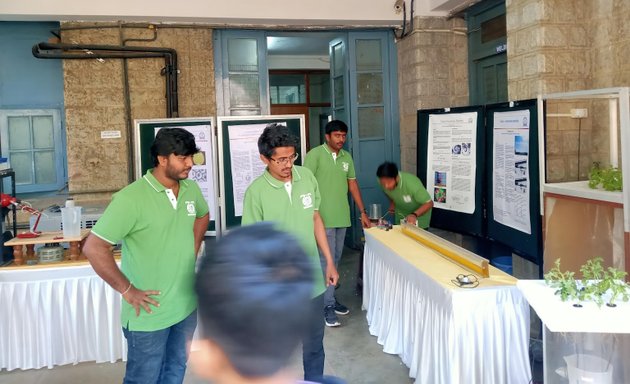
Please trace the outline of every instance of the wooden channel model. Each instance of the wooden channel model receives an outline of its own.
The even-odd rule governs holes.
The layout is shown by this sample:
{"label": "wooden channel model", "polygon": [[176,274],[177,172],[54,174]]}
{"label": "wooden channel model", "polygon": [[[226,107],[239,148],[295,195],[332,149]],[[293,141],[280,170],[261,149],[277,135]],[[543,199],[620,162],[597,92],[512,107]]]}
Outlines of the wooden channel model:
{"label": "wooden channel model", "polygon": [[403,234],[440,253],[442,256],[484,278],[489,278],[489,267],[488,260],[480,256],[461,247],[451,243],[427,231],[416,226],[405,223],[401,223],[401,227]]}

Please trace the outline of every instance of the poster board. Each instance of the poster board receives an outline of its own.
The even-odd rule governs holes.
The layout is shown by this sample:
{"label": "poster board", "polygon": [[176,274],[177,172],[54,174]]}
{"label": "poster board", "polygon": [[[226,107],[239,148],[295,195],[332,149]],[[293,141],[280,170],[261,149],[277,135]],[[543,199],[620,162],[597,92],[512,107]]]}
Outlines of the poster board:
{"label": "poster board", "polygon": [[430,226],[456,232],[480,236],[485,236],[484,203],[486,157],[485,148],[484,113],[482,105],[444,109],[418,110],[417,175],[432,196],[434,204]]}
{"label": "poster board", "polygon": [[217,229],[221,226],[217,223],[218,199],[218,185],[217,162],[214,117],[202,117],[200,118],[175,118],[134,120],[134,139],[135,179],[141,178],[147,170],[153,167],[150,151],[155,135],[160,128],[170,128],[177,127],[185,129],[195,135],[195,140],[201,154],[195,157],[195,162],[188,178],[197,181],[208,204],[210,211],[210,222],[205,236],[217,236]]}
{"label": "poster board", "polygon": [[258,138],[266,126],[271,123],[278,123],[285,124],[294,135],[299,138],[297,151],[300,155],[294,164],[301,165],[306,153],[306,144],[305,121],[304,115],[267,115],[265,116],[229,116],[217,118],[218,138],[218,153],[220,166],[219,173],[221,216],[222,230],[227,230],[234,227],[240,226],[242,214],[242,204],[244,193],[249,184],[264,171],[265,165],[260,159],[257,144]]}
{"label": "poster board", "polygon": [[486,105],[487,161],[486,177],[488,181],[486,193],[488,197],[487,210],[487,237],[508,246],[518,254],[542,266],[542,224],[539,194],[540,186],[538,134],[538,113],[536,100],[525,100]]}

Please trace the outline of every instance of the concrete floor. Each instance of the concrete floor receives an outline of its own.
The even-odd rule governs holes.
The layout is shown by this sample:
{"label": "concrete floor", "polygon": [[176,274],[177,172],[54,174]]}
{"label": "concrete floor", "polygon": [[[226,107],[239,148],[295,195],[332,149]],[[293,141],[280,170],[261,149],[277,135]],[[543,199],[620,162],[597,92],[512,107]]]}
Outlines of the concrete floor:
{"label": "concrete floor", "polygon": [[[346,249],[341,261],[340,269],[341,285],[336,292],[338,300],[348,306],[351,312],[348,316],[340,316],[342,323],[341,327],[326,329],[325,340],[326,361],[325,366],[325,373],[344,378],[350,384],[375,384],[379,383],[406,384],[413,383],[413,379],[408,378],[409,371],[398,356],[385,354],[375,338],[369,334],[364,311],[361,311],[361,296],[356,294],[356,279],[360,256],[357,251]],[[124,361],[115,363],[83,363],[76,365],[59,366],[52,369],[0,371],[0,384],[71,384],[75,383],[108,384],[122,382],[125,366]],[[205,383],[189,371],[184,381],[185,384],[198,384]],[[301,374],[301,356],[296,356],[291,366]]]}

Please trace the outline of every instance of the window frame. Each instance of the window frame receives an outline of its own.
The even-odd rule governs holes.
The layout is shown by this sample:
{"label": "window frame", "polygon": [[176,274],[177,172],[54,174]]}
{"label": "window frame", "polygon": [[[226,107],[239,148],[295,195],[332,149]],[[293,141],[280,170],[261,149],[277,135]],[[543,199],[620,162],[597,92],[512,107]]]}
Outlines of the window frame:
{"label": "window frame", "polygon": [[[33,183],[29,184],[16,184],[16,193],[50,192],[61,189],[66,184],[66,177],[64,165],[65,160],[62,134],[63,134],[61,117],[61,111],[58,109],[2,109],[0,112],[0,153],[3,157],[7,157],[11,164],[9,145],[9,130],[8,117],[27,117],[31,118],[35,116],[52,116],[53,122],[53,139],[55,162],[54,167],[57,175],[56,182],[52,183],[42,184]],[[32,176],[35,177],[34,167],[32,169]]]}

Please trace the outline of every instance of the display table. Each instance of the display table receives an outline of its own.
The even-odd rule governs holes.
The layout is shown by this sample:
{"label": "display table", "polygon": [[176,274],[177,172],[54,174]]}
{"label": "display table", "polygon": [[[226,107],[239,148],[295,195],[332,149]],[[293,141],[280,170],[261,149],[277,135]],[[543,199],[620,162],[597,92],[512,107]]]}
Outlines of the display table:
{"label": "display table", "polygon": [[70,266],[26,266],[0,269],[0,369],[30,369],[88,361],[111,362],[126,358],[126,344],[120,325],[121,296],[102,280],[85,260]]}
{"label": "display table", "polygon": [[363,306],[366,310],[370,333],[376,337],[386,353],[397,354],[410,369],[410,375],[419,383],[461,384],[528,383],[531,377],[529,358],[529,306],[515,285],[517,280],[494,267],[490,267],[490,278],[481,279],[478,288],[459,288],[450,281],[458,275],[469,272],[403,234],[398,226],[388,232],[374,227],[365,231]]}
{"label": "display table", "polygon": [[[81,259],[80,243],[86,238],[91,231],[88,229],[82,229],[79,236],[64,239],[62,231],[50,232],[42,232],[40,236],[32,238],[20,238],[16,237],[6,242],[4,245],[13,247],[14,262],[17,266],[24,264],[25,261],[36,259],[34,248],[39,244],[56,244],[65,242],[69,243],[69,248],[68,259],[73,260],[77,260]],[[23,247],[26,247],[26,257],[24,257]]]}
{"label": "display table", "polygon": [[[565,383],[570,374],[579,375],[572,377],[586,383],[630,383],[630,366],[626,363],[630,352],[630,304],[618,300],[617,307],[611,308],[603,304],[600,308],[593,302],[585,302],[581,308],[574,307],[572,302],[562,302],[558,296],[554,294],[554,289],[547,286],[543,280],[521,280],[516,284],[544,324],[543,341],[544,351],[543,370],[545,384]],[[598,362],[602,363],[602,367],[596,367]],[[591,374],[593,370],[598,373]]]}

